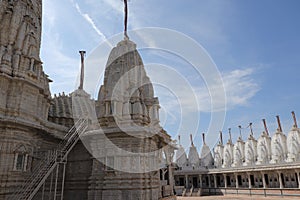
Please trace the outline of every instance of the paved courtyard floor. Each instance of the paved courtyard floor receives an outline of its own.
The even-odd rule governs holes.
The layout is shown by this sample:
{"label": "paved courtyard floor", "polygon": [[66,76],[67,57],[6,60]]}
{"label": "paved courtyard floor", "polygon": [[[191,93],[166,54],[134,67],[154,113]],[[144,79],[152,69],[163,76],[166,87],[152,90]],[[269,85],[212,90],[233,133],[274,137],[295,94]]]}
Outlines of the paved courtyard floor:
{"label": "paved courtyard floor", "polygon": [[239,196],[233,195],[235,196],[227,195],[225,196],[220,196],[196,197],[177,197],[177,200],[277,200],[282,199],[289,200],[289,199],[293,200],[300,199],[299,197],[270,197],[252,196]]}

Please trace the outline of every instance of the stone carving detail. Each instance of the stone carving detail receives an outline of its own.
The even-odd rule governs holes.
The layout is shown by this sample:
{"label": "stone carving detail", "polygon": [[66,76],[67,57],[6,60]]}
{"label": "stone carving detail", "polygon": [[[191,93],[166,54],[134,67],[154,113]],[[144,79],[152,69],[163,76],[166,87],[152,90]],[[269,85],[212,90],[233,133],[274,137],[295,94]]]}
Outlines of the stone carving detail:
{"label": "stone carving detail", "polygon": [[185,163],[186,165],[187,160],[187,156],[183,147],[180,145],[179,149],[176,151],[176,162],[179,167],[183,167],[184,165]]}
{"label": "stone carving detail", "polygon": [[271,143],[272,161],[271,159],[270,163],[274,163],[273,164],[282,162],[286,159],[287,153],[286,136],[279,130],[277,130],[277,131],[273,137],[272,138]]}
{"label": "stone carving detail", "polygon": [[300,159],[300,132],[298,128],[294,126],[290,132],[287,137],[287,141],[288,155],[287,162],[292,162],[299,161]]}
{"label": "stone carving detail", "polygon": [[220,142],[220,145],[219,143],[215,149],[214,154],[214,165],[217,169],[218,168],[222,167],[223,161],[224,147]]}
{"label": "stone carving detail", "polygon": [[233,161],[233,165],[231,166],[235,167],[239,167],[242,166],[243,162],[245,158],[244,152],[245,150],[245,144],[243,140],[242,140],[240,136],[237,142],[234,146],[233,155],[234,156]]}
{"label": "stone carving detail", "polygon": [[244,165],[246,166],[250,165],[254,165],[256,163],[257,159],[257,142],[255,138],[254,139],[253,135],[250,135],[248,139],[245,144],[245,161]]}
{"label": "stone carving detail", "polygon": [[271,159],[271,138],[267,135],[266,131],[265,133],[264,131],[258,140],[257,145],[257,165],[262,164],[267,164]]}
{"label": "stone carving detail", "polygon": [[227,141],[229,142],[225,145],[224,150],[224,159],[223,166],[221,167],[225,168],[230,167],[233,161],[233,143],[232,145],[231,141]]}
{"label": "stone carving detail", "polygon": [[[4,1],[0,1],[0,57],[0,73],[5,74],[13,78],[14,82],[7,82],[9,90],[4,91],[7,95],[5,102],[1,102],[1,104],[5,104],[7,115],[18,116],[32,122],[47,120],[48,114],[48,110],[50,101],[49,80],[48,76],[43,72],[42,65],[39,54],[40,53],[41,33],[41,18],[42,0],[6,0]],[[8,80],[4,79],[4,83]],[[20,76],[23,81],[20,81]],[[27,89],[23,91],[24,87]]]}
{"label": "stone carving detail", "polygon": [[[1,7],[0,12],[1,25],[0,38],[0,64],[15,70],[19,69],[24,70],[31,70],[36,69],[38,64],[41,63],[39,56],[40,48],[41,26],[41,0],[29,1],[22,0],[24,1],[1,1],[0,3]],[[29,66],[24,66],[25,63]],[[23,62],[19,61],[23,60]]]}
{"label": "stone carving detail", "polygon": [[136,49],[136,44],[129,40],[125,39],[119,43],[111,52],[107,64],[104,82],[99,91],[97,106],[97,114],[100,119],[100,124],[103,126],[110,126],[106,123],[111,120],[107,120],[109,116],[114,117],[114,121],[117,123],[126,123],[130,122],[139,125],[148,124],[152,126],[157,126],[159,122],[159,117],[158,113],[159,105],[158,99],[154,96],[153,87],[148,76],[147,76],[143,66],[142,60]]}
{"label": "stone carving detail", "polygon": [[199,156],[196,148],[193,144],[190,148],[188,156],[189,160],[189,165],[193,167],[194,169],[198,164],[199,166],[200,159],[199,161]]}

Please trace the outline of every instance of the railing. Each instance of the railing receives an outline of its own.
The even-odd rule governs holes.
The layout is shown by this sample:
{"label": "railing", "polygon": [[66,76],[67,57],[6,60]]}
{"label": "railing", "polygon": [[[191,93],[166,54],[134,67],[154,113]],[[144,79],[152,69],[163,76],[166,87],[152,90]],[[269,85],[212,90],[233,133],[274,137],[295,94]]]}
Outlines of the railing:
{"label": "railing", "polygon": [[280,196],[285,197],[283,196],[296,197],[300,197],[300,189],[298,188],[236,188],[232,187],[223,188],[225,187],[221,187],[219,188],[203,188],[203,191],[205,195],[218,195],[222,194],[225,195],[240,195],[259,196],[266,196],[264,197],[273,196]]}
{"label": "railing", "polygon": [[233,188],[231,189],[227,188],[226,190],[225,188],[226,194],[249,195],[250,196],[266,196],[264,197],[271,196],[285,196],[296,197],[300,197],[300,190],[297,188],[292,188],[294,189],[288,188],[247,188]]}
{"label": "railing", "polygon": [[88,120],[84,119],[79,119],[74,125],[68,132],[63,139],[59,144],[56,150],[53,154],[51,154],[37,165],[32,171],[31,176],[28,177],[26,181],[24,181],[23,186],[12,195],[9,199],[12,200],[30,200],[33,198],[49,176],[58,165],[60,163],[64,162],[72,149],[76,144],[81,134],[84,133],[88,126]]}

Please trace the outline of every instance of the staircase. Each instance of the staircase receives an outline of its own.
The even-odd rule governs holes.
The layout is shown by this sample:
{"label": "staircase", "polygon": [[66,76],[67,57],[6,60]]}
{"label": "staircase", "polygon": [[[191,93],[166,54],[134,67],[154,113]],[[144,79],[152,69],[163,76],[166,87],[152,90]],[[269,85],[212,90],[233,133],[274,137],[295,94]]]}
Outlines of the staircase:
{"label": "staircase", "polygon": [[191,197],[193,193],[194,187],[192,185],[192,188],[191,188],[189,193],[188,196]]}
{"label": "staircase", "polygon": [[197,191],[197,196],[201,196],[201,192],[202,188],[199,188],[198,193]]}
{"label": "staircase", "polygon": [[198,191],[201,190],[199,188],[195,188],[193,191],[191,196],[197,196],[198,195]]}
{"label": "staircase", "polygon": [[[60,163],[65,163],[67,157],[70,152],[79,140],[81,134],[84,133],[88,126],[88,119],[79,119],[74,125],[68,132],[63,139],[59,144],[56,150],[53,154],[49,155],[49,157],[40,162],[40,163],[32,172],[28,179],[24,181],[23,186],[10,197],[9,200],[31,200],[36,194],[49,176],[54,170],[56,167],[56,174],[58,174],[58,167]],[[56,189],[57,183],[57,179],[56,179],[54,195],[54,200],[56,200],[58,196],[62,199],[62,194],[57,193]]]}
{"label": "staircase", "polygon": [[186,194],[186,188],[185,188],[182,193],[183,198]]}

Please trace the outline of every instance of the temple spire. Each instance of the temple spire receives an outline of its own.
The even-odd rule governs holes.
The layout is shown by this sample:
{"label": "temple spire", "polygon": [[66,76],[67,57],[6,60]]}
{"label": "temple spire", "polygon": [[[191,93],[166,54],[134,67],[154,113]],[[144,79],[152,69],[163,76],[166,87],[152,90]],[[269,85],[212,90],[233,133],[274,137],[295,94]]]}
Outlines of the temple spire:
{"label": "temple spire", "polygon": [[81,89],[83,89],[84,75],[84,58],[86,51],[79,51],[79,52],[81,56],[81,69],[80,80],[80,84],[78,88],[79,89],[83,90]]}
{"label": "temple spire", "polygon": [[194,146],[193,139],[193,137],[191,133],[190,135],[191,145]]}
{"label": "temple spire", "polygon": [[205,133],[202,133],[203,146],[204,145],[206,144],[205,137]]}
{"label": "temple spire", "polygon": [[261,120],[263,121],[263,123],[265,130],[266,134],[269,135],[269,132],[266,124],[266,120],[265,119]]}
{"label": "temple spire", "polygon": [[238,126],[239,130],[240,137],[242,140],[242,126],[240,125]]}
{"label": "temple spire", "polygon": [[229,139],[232,144],[232,137],[231,132],[231,128],[228,129],[229,133]]}
{"label": "temple spire", "polygon": [[296,116],[294,111],[290,112],[292,113],[292,115],[294,122],[294,127],[297,128],[298,128]]}
{"label": "temple spire", "polygon": [[223,144],[223,135],[221,130],[220,132],[220,142],[222,146]]}
{"label": "temple spire", "polygon": [[282,132],[282,128],[279,116],[276,116],[278,125],[278,128],[279,132]]}
{"label": "temple spire", "polygon": [[250,131],[251,135],[253,135],[253,126],[252,128],[253,123],[249,123]]}
{"label": "temple spire", "polygon": [[127,30],[128,18],[128,0],[123,0],[124,2],[124,15],[125,13],[124,20],[124,33],[125,39],[128,39],[129,38],[127,34]]}

